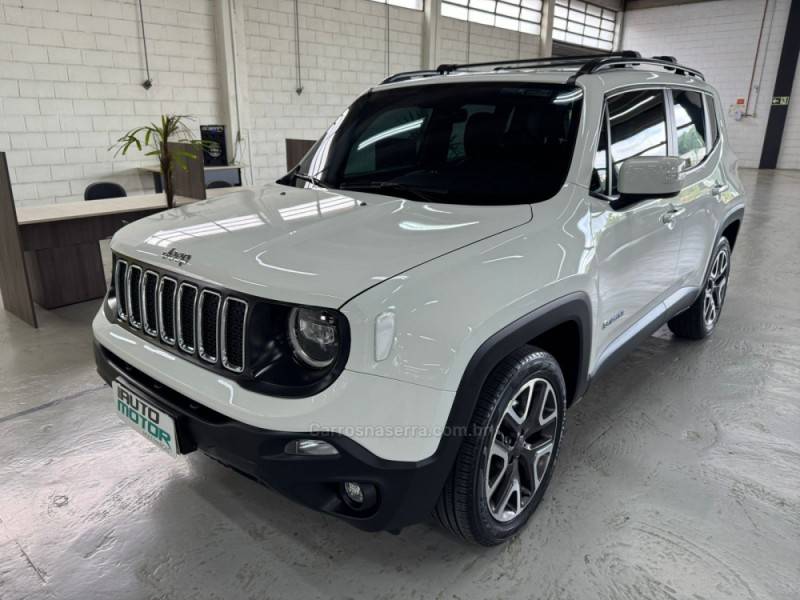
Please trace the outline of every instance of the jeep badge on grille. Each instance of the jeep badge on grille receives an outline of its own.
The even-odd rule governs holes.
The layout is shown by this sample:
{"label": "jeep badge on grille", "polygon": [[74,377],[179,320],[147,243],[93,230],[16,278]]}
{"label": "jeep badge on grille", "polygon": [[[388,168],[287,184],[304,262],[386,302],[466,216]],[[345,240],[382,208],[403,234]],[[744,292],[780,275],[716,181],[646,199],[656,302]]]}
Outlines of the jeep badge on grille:
{"label": "jeep badge on grille", "polygon": [[166,260],[177,263],[179,267],[182,266],[190,261],[192,257],[191,254],[183,253],[178,251],[174,248],[170,248],[169,250],[162,252],[161,257]]}

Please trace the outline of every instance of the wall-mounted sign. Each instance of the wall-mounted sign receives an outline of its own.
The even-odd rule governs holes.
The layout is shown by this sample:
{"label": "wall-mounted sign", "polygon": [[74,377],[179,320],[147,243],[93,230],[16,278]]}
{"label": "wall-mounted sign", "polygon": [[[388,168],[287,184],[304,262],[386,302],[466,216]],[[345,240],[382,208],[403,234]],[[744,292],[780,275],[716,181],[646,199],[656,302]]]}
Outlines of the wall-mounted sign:
{"label": "wall-mounted sign", "polygon": [[745,105],[745,103],[746,101],[744,97],[737,97],[735,103],[737,105]]}
{"label": "wall-mounted sign", "polygon": [[774,96],[772,99],[772,105],[775,106],[787,106],[789,103],[789,96]]}

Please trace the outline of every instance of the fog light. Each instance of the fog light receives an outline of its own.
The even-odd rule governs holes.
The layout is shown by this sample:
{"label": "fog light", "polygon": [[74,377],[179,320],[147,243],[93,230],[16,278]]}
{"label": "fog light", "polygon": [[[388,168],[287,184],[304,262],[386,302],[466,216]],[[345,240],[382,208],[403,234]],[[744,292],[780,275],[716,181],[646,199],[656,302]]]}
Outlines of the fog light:
{"label": "fog light", "polygon": [[329,456],[338,455],[338,450],[333,446],[327,442],[321,440],[309,439],[294,440],[286,444],[284,452],[287,454],[296,455],[319,456]]}
{"label": "fog light", "polygon": [[339,494],[344,504],[352,511],[359,513],[366,513],[372,511],[378,503],[378,494],[376,486],[372,483],[347,481],[341,484]]}
{"label": "fog light", "polygon": [[350,501],[357,505],[363,504],[364,500],[364,493],[361,487],[358,483],[349,481],[344,483],[344,489],[345,493]]}

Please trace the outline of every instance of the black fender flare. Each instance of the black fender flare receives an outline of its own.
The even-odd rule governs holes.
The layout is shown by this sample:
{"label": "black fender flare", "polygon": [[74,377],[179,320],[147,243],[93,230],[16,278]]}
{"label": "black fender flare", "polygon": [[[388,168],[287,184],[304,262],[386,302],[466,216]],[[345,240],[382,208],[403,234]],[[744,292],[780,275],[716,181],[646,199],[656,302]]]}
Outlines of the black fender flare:
{"label": "black fender flare", "polygon": [[[744,206],[739,206],[727,214],[718,227],[714,240],[714,244],[712,248],[711,255],[704,271],[703,281],[707,280],[712,264],[715,250],[721,238],[724,231],[734,222],[742,223],[745,210]],[[700,288],[694,297],[693,302],[697,300],[703,292],[702,283]],[[731,245],[731,253],[733,250],[733,244],[730,239]]]}
{"label": "black fender flare", "polygon": [[[474,354],[468,364],[462,377],[448,422],[453,421],[464,423],[470,420],[480,391],[489,375],[496,365],[514,351],[550,329],[567,322],[574,322],[579,328],[579,363],[574,398],[580,397],[587,388],[592,332],[591,301],[585,292],[573,292],[550,302],[514,321],[487,339]],[[462,411],[466,411],[466,415],[458,415]]]}
{"label": "black fender flare", "polygon": [[591,301],[585,292],[574,292],[552,301],[517,319],[484,341],[472,356],[463,374],[453,402],[445,431],[436,454],[438,462],[449,471],[464,439],[469,433],[469,425],[482,388],[490,373],[505,357],[543,333],[566,322],[575,322],[579,330],[579,363],[573,399],[581,398],[587,387],[592,333]]}
{"label": "black fender flare", "polygon": [[722,235],[722,234],[732,223],[737,222],[742,223],[744,216],[745,208],[744,206],[740,206],[729,212],[721,222],[717,232],[715,244]]}

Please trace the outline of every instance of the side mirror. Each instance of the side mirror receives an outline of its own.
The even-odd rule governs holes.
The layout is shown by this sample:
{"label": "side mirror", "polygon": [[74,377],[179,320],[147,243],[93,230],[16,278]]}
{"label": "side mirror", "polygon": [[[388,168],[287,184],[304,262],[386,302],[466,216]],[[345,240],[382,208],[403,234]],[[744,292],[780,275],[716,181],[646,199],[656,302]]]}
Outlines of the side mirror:
{"label": "side mirror", "polygon": [[621,165],[617,187],[622,199],[626,198],[630,199],[663,198],[677,195],[682,190],[682,170],[684,163],[684,158],[668,156],[666,157],[633,157],[626,160]]}

